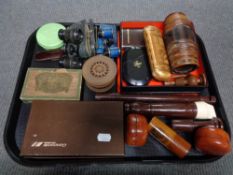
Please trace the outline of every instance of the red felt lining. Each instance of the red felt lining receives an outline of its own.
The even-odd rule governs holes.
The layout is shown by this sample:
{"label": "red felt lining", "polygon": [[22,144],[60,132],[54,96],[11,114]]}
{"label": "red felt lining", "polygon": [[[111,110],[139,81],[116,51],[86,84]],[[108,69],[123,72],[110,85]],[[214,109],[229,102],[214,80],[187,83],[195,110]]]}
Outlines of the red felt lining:
{"label": "red felt lining", "polygon": [[[124,21],[126,22],[121,22],[120,27],[120,29],[141,29],[149,25],[155,26],[156,27],[160,29],[163,35],[163,33],[164,27],[163,22],[159,21],[145,21],[147,22],[139,21]],[[189,74],[197,76],[204,73],[204,68],[202,60],[202,55],[199,55],[199,68],[189,73]],[[163,82],[155,80],[156,79],[151,79],[147,85],[148,86],[152,87],[155,86],[163,86]],[[118,89],[120,86],[120,76],[119,74],[121,74],[120,67],[120,57],[118,62],[117,60],[118,67]],[[129,86],[123,79],[122,82],[122,86],[125,87]],[[118,34],[118,46],[120,46],[120,38]],[[122,56],[124,53],[124,48],[122,48],[121,50]],[[121,90],[117,91],[120,92],[120,91]],[[174,73],[173,75],[175,75]]]}

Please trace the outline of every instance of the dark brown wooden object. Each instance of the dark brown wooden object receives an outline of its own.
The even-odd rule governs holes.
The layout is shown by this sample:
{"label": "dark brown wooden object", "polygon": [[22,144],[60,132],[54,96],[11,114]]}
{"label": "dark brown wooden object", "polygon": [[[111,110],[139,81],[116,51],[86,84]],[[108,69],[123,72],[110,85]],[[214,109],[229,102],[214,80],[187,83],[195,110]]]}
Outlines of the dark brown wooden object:
{"label": "dark brown wooden object", "polygon": [[130,146],[141,146],[145,145],[146,141],[147,141],[148,133],[148,123],[145,116],[137,114],[129,114],[127,117],[127,128],[126,139],[126,143]]}
{"label": "dark brown wooden object", "polygon": [[212,104],[216,102],[216,98],[213,96],[202,96],[198,94],[194,93],[186,94],[127,94],[109,93],[104,93],[100,94],[96,94],[95,96],[95,100],[108,101],[116,101],[135,102],[152,102],[167,103],[171,103],[175,102],[176,103],[183,102],[183,103],[187,102],[204,101]]}
{"label": "dark brown wooden object", "polygon": [[219,118],[215,118],[211,120],[194,120],[184,119],[172,120],[171,125],[173,129],[177,131],[188,132],[192,132],[198,128],[203,127],[219,128],[223,128],[223,123],[221,119]]}
{"label": "dark brown wooden object", "polygon": [[124,130],[123,107],[123,102],[106,102],[84,101],[79,102],[69,101],[57,101],[53,100],[51,101],[33,101],[21,150],[20,155],[25,157],[36,158],[71,158],[78,157],[87,158],[120,157],[124,157]]}
{"label": "dark brown wooden object", "polygon": [[59,49],[59,50],[48,51],[44,51],[42,52],[36,53],[35,58],[36,61],[45,61],[50,60],[54,61],[62,58],[66,55],[65,54],[63,50]]}
{"label": "dark brown wooden object", "polygon": [[136,102],[134,103],[125,103],[125,112],[128,113],[136,113],[148,116],[152,116],[154,115],[161,116],[165,116],[169,118],[195,119],[211,119],[215,117],[216,117],[215,111],[213,106],[204,102],[200,102],[180,103],[146,103]]}

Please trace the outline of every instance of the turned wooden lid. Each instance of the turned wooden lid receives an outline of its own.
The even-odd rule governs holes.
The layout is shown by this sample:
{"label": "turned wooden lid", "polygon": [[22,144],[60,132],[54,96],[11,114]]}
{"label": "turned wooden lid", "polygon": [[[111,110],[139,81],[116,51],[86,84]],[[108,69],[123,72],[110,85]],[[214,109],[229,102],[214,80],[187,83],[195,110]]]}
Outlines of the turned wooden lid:
{"label": "turned wooden lid", "polygon": [[102,55],[99,55],[92,57],[85,62],[82,69],[83,69],[83,76],[86,81],[88,85],[98,89],[104,88],[113,84],[117,71],[116,65],[114,61],[108,57]]}
{"label": "turned wooden lid", "polygon": [[194,27],[192,21],[189,20],[189,19],[184,13],[180,12],[175,12],[170,14],[165,18],[164,23],[164,32],[166,33],[172,30],[175,26],[180,25],[184,25],[190,27],[193,31],[194,29]]}

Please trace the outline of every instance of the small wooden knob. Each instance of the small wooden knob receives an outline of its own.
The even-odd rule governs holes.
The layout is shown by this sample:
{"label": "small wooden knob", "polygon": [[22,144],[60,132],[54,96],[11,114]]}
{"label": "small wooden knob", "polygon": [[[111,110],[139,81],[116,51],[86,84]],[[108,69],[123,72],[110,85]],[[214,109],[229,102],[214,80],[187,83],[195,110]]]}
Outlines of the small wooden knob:
{"label": "small wooden knob", "polygon": [[205,74],[201,74],[201,75],[197,77],[192,75],[190,75],[187,79],[189,87],[190,86],[204,85],[205,87],[206,83],[206,79]]}
{"label": "small wooden knob", "polygon": [[206,84],[206,78],[204,74],[202,74],[199,76],[190,75],[186,77],[181,77],[177,78],[173,81],[165,82],[165,85],[170,86],[197,86],[201,85],[205,86]]}
{"label": "small wooden knob", "polygon": [[221,156],[226,154],[230,152],[231,151],[231,147],[230,138],[227,132],[220,128],[216,128],[204,127],[196,130],[195,135],[195,146],[197,150],[199,150],[205,154],[212,155]]}
{"label": "small wooden knob", "polygon": [[148,123],[145,116],[137,114],[129,114],[127,118],[127,128],[126,143],[130,146],[141,146],[145,145],[146,141],[147,141],[148,133]]}

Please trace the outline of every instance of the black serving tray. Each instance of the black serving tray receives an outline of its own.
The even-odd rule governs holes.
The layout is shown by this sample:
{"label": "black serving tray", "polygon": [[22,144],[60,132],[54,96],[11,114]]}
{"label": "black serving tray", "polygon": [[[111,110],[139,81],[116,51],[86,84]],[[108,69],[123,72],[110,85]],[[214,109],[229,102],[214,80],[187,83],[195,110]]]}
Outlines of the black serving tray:
{"label": "black serving tray", "polygon": [[[145,146],[139,148],[131,147],[125,145],[125,158],[103,158],[99,159],[91,158],[79,158],[79,157],[70,159],[68,158],[37,159],[29,158],[20,157],[20,148],[23,138],[31,105],[23,103],[19,98],[28,66],[29,67],[58,67],[57,62],[46,62],[40,63],[33,60],[35,53],[42,49],[36,44],[35,31],[31,35],[28,40],[23,58],[17,80],[9,111],[4,133],[4,141],[6,149],[12,159],[21,164],[29,166],[35,166],[63,164],[77,164],[104,163],[153,163],[163,163],[167,162],[182,163],[196,163],[213,161],[218,159],[222,156],[207,156],[198,152],[193,149],[182,161],[168,151],[159,143],[151,138]],[[193,89],[190,91],[197,91],[204,95],[212,95],[216,96],[217,102],[215,105],[217,116],[223,120],[224,126],[226,131],[231,135],[229,124],[224,109],[219,93],[209,61],[204,44],[199,36],[198,41],[201,50],[205,71],[209,86],[206,88],[201,88]],[[84,81],[83,83],[81,100],[94,100],[94,93],[87,88]],[[161,93],[168,93],[177,92],[175,87],[169,87],[170,89],[160,87],[160,89],[156,88],[154,93],[158,92]],[[183,93],[188,92],[190,89],[183,88],[178,90]],[[192,143],[191,137],[186,135],[182,135],[188,140]],[[116,86],[110,91],[115,92],[116,90]],[[134,91],[133,89],[129,89],[130,92]],[[68,25],[72,23],[62,23]]]}

